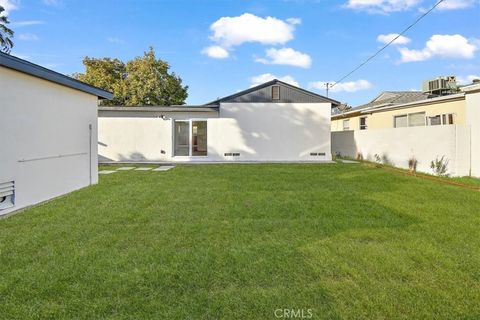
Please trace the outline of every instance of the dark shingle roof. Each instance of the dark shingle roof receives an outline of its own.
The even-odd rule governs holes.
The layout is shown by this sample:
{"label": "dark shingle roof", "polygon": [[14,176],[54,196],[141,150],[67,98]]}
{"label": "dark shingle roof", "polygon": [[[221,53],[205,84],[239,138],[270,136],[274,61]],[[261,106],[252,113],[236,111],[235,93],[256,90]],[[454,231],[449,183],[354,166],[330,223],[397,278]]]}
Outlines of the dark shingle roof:
{"label": "dark shingle roof", "polygon": [[100,98],[109,99],[113,98],[113,94],[104,90],[90,85],[72,78],[54,71],[32,63],[14,56],[0,52],[0,65],[23,73],[49,81],[68,87],[94,95]]}
{"label": "dark shingle roof", "polygon": [[273,85],[279,85],[281,91],[280,99],[274,102],[289,103],[289,102],[296,103],[330,103],[335,106],[340,104],[340,102],[301,88],[297,87],[276,79],[275,79],[259,85],[239,92],[216,100],[208,103],[205,105],[217,105],[222,102],[272,102],[270,92],[268,89]]}
{"label": "dark shingle roof", "polygon": [[427,99],[430,97],[428,93],[424,93],[419,91],[384,91],[368,103],[356,107],[347,111],[359,111],[378,107],[382,106],[395,105],[413,102]]}

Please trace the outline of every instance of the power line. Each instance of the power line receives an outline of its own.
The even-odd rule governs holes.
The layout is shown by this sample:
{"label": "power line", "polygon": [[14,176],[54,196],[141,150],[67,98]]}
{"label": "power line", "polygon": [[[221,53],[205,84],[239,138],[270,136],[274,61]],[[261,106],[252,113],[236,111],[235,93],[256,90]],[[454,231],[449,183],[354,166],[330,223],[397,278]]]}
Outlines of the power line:
{"label": "power line", "polygon": [[381,48],[375,53],[363,62],[358,66],[338,80],[332,84],[326,83],[327,91],[327,97],[328,95],[328,90],[333,87],[338,83],[342,81],[349,76],[366,64],[371,60],[374,58],[391,44],[397,39],[404,34],[421,20],[436,8],[439,4],[443,2],[445,0],[439,0],[435,5],[419,17],[411,24],[389,42]]}

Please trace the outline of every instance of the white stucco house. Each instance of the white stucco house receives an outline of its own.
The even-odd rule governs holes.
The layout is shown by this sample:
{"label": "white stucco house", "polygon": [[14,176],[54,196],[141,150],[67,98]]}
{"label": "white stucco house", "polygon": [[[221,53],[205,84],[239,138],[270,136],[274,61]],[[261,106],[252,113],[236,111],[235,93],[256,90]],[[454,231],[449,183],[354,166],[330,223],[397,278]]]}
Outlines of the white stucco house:
{"label": "white stucco house", "polygon": [[2,143],[0,147],[0,216],[11,212],[61,195],[97,182],[97,103],[98,99],[110,99],[112,94],[53,71],[4,53],[0,53],[0,135]]}
{"label": "white stucco house", "polygon": [[136,107],[99,107],[99,137],[98,146],[100,162],[143,162],[261,162],[290,161],[294,162],[311,161],[331,161],[330,130],[331,107],[337,106],[339,102],[277,80],[273,80],[266,83],[211,102],[201,106],[181,106],[159,107],[154,106]]}

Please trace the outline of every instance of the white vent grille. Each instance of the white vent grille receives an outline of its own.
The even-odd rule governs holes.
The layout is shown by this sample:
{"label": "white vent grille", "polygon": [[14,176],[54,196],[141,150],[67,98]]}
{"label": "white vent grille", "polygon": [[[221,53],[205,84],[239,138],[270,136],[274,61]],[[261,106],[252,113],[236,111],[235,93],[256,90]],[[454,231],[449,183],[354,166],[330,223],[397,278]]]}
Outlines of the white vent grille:
{"label": "white vent grille", "polygon": [[15,186],[14,181],[11,181],[7,182],[0,182],[0,210],[3,210],[14,206],[15,190]]}

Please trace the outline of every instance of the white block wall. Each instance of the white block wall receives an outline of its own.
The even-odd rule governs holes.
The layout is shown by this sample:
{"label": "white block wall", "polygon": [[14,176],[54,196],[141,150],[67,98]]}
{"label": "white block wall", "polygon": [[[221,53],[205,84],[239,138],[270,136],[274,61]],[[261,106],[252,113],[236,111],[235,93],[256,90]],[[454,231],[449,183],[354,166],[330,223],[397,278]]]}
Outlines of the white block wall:
{"label": "white block wall", "polygon": [[354,158],[360,153],[368,160],[375,161],[375,154],[387,157],[393,165],[403,168],[408,168],[408,159],[414,156],[418,162],[417,171],[432,173],[430,162],[438,157],[444,156],[449,160],[448,173],[453,176],[469,176],[471,163],[470,158],[470,128],[463,125],[447,125],[445,126],[435,126],[400,128],[378,129],[355,131],[348,131],[332,132],[332,152]]}
{"label": "white block wall", "polygon": [[[97,97],[0,66],[0,137],[1,141],[0,152],[0,182],[15,181],[15,205],[12,209],[0,210],[0,215],[56,197],[98,181],[97,168]],[[91,137],[88,125],[92,125]]]}
{"label": "white block wall", "polygon": [[470,128],[471,140],[471,164],[472,176],[480,177],[480,92],[467,92],[466,97],[466,120],[467,124]]}

